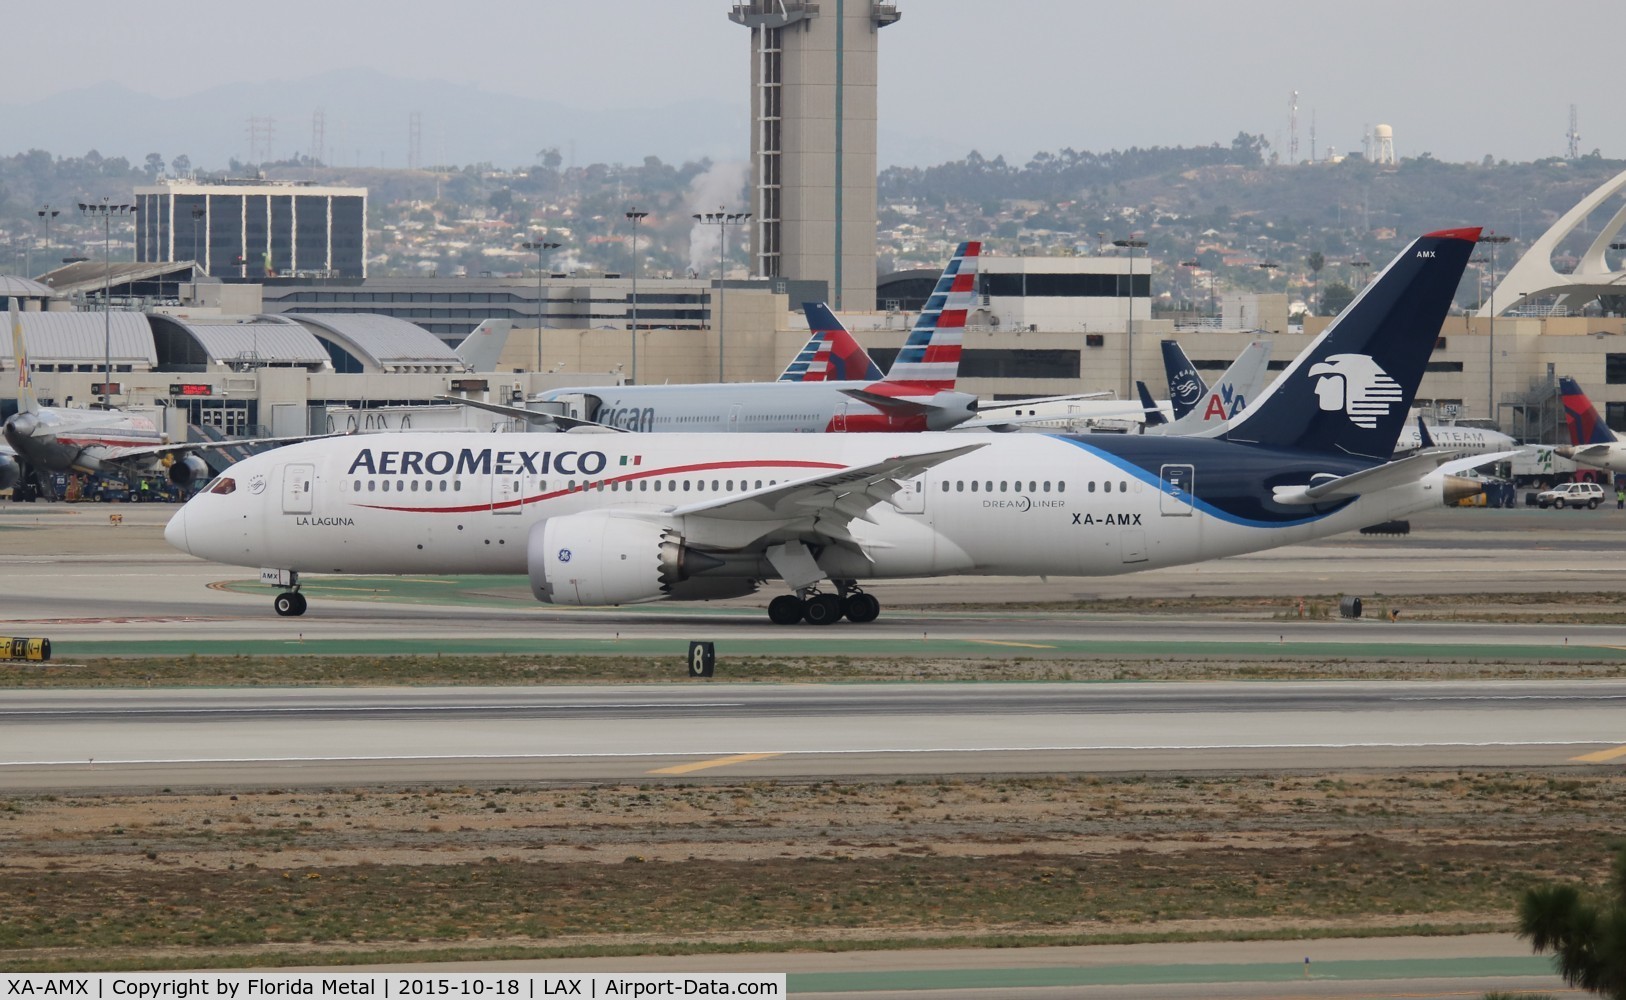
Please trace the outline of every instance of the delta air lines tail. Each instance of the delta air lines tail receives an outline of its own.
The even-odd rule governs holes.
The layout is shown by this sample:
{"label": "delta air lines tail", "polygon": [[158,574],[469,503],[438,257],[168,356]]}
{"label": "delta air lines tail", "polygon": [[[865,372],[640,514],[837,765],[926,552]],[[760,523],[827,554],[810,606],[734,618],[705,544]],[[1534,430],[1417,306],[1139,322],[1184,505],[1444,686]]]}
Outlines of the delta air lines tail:
{"label": "delta air lines tail", "polygon": [[1555,453],[1578,463],[1618,473],[1626,473],[1626,442],[1622,442],[1608,426],[1585,393],[1574,378],[1565,376],[1560,378],[1559,383],[1571,445],[1555,449]]}

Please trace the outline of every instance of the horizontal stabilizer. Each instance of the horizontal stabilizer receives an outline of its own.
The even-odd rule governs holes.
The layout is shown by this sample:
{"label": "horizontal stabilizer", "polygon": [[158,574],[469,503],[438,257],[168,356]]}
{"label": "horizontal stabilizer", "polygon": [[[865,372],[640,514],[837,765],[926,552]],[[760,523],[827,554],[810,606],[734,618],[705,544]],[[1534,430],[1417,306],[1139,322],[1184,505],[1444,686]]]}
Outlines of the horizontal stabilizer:
{"label": "horizontal stabilizer", "polygon": [[1455,450],[1438,449],[1417,452],[1407,458],[1372,467],[1346,476],[1325,479],[1309,485],[1277,486],[1272,497],[1276,503],[1302,505],[1332,503],[1415,482],[1438,471],[1452,476],[1484,465],[1509,459],[1517,455],[1517,450],[1458,458]]}
{"label": "horizontal stabilizer", "polygon": [[[847,388],[841,390],[845,395],[887,412],[898,414],[918,414],[929,413],[939,408],[935,404],[916,397],[897,397],[855,388]],[[935,390],[924,390],[930,392]]]}
{"label": "horizontal stabilizer", "polygon": [[628,432],[622,428],[569,416],[530,410],[525,408],[449,395],[435,395],[436,400],[460,404],[537,424],[555,424],[564,429],[587,428],[618,432]]}

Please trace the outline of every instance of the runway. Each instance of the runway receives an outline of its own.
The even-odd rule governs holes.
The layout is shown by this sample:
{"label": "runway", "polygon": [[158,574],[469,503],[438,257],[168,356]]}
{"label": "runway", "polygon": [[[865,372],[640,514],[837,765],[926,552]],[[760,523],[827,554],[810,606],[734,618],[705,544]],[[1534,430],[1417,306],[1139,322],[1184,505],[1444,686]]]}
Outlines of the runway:
{"label": "runway", "polygon": [[1583,758],[1603,763],[1626,755],[1626,681],[1548,682],[1254,684],[650,685],[523,688],[15,691],[0,712],[0,788],[96,788],[273,783],[298,786],[431,780],[626,781],[655,777],[828,778],[850,775],[993,774],[1028,772],[1282,770],[1321,767],[1564,766]]}

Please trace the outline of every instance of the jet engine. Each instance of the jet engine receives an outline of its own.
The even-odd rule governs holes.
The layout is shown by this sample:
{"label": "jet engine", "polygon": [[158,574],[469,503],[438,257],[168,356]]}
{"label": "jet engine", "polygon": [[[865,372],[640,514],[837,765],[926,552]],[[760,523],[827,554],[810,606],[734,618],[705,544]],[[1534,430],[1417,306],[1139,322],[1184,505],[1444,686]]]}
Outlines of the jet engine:
{"label": "jet engine", "polygon": [[20,466],[10,455],[0,454],[0,490],[9,489],[16,485],[20,477]]}
{"label": "jet engine", "polygon": [[[531,528],[527,549],[528,573],[533,595],[544,603],[571,605],[614,605],[644,603],[672,597],[674,589],[692,574],[723,566],[723,560],[688,548],[682,536],[668,523],[631,512],[593,511],[547,519]],[[751,590],[728,588],[726,595],[703,586],[705,596],[734,596]]]}
{"label": "jet engine", "polygon": [[210,471],[206,463],[196,455],[189,454],[172,463],[168,469],[168,478],[175,485],[185,487],[206,481],[210,475]]}

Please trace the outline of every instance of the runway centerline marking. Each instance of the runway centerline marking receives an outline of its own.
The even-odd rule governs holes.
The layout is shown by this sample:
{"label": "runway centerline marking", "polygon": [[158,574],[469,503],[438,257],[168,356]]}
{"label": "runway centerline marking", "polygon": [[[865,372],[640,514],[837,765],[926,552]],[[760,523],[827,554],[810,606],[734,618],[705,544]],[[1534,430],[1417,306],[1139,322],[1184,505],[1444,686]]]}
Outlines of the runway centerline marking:
{"label": "runway centerline marking", "polygon": [[654,770],[646,773],[654,775],[681,775],[712,768],[731,765],[776,757],[782,754],[778,752],[760,752],[739,754]]}
{"label": "runway centerline marking", "polygon": [[1571,758],[1572,761],[1583,762],[1605,762],[1626,756],[1626,745],[1623,745]]}
{"label": "runway centerline marking", "polygon": [[1014,641],[1006,641],[979,639],[968,639],[969,642],[980,644],[1014,647],[1041,649],[1054,649],[1058,647],[1052,645],[1020,642]]}

